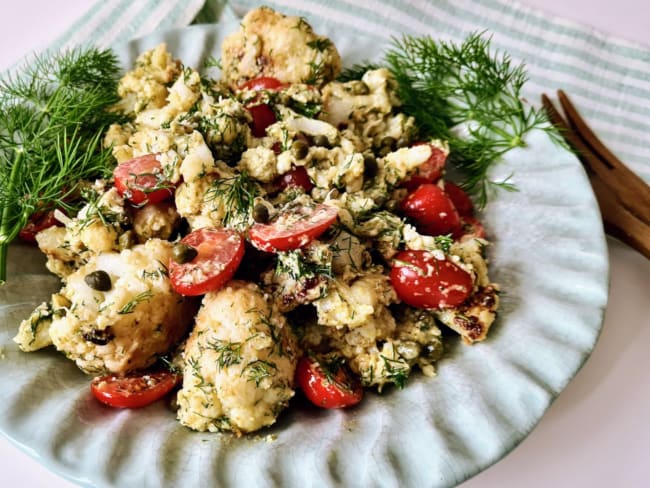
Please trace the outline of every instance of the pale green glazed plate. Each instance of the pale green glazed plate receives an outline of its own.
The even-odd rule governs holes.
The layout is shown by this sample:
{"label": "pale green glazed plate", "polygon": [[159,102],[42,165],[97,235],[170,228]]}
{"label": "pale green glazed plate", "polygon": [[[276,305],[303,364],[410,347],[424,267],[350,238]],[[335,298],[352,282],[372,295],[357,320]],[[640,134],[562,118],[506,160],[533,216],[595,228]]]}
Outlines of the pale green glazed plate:
{"label": "pale green glazed plate", "polygon": [[[194,433],[180,425],[163,402],[137,411],[112,410],[99,405],[89,395],[88,378],[55,351],[22,354],[11,340],[21,319],[58,287],[57,279],[46,274],[42,259],[35,250],[15,245],[10,252],[10,280],[0,291],[0,430],[17,445],[53,471],[81,485],[102,487],[333,486],[454,486],[500,459],[526,436],[591,353],[601,327],[608,289],[608,266],[605,240],[597,206],[584,172],[575,158],[549,141],[543,132],[531,136],[528,149],[512,151],[496,171],[503,177],[511,174],[520,192],[499,194],[486,210],[484,219],[493,244],[491,248],[491,276],[503,289],[501,314],[487,342],[468,347],[453,341],[435,379],[414,375],[404,390],[389,389],[383,395],[369,394],[359,407],[348,411],[321,411],[295,401],[274,427],[252,437]],[[200,67],[205,56],[218,55],[222,37],[236,28],[236,23],[213,26],[200,26],[149,36],[118,51],[126,68],[142,50],[166,41],[171,52],[190,66]],[[379,56],[382,47],[362,38],[341,35],[324,27],[319,30],[333,37],[347,64]]]}

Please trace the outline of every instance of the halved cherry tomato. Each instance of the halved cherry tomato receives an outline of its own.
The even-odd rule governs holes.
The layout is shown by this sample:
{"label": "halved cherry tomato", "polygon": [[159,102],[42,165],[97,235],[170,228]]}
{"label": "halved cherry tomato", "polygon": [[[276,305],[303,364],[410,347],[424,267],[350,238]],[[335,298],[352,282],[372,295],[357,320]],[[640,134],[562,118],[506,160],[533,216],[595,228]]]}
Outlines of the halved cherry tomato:
{"label": "halved cherry tomato", "polygon": [[461,304],[468,298],[472,291],[473,283],[471,275],[454,263],[445,258],[439,260],[432,252],[411,250],[400,252],[394,257],[390,274],[390,281],[398,296],[405,303],[417,308],[437,309],[452,308]]}
{"label": "halved cherry tomato", "polygon": [[283,190],[291,186],[304,188],[305,192],[310,192],[314,186],[304,166],[297,166],[282,175],[278,179],[278,185]]}
{"label": "halved cherry tomato", "polygon": [[135,373],[124,376],[110,375],[93,379],[91,383],[91,391],[97,400],[112,407],[121,408],[140,408],[148,405],[160,399],[169,393],[181,381],[181,376],[175,374],[168,371],[160,371],[149,373]]}
{"label": "halved cherry tomato", "polygon": [[485,238],[486,235],[484,226],[478,219],[472,216],[461,217],[462,229],[460,240],[464,240],[474,238]]}
{"label": "halved cherry tomato", "polygon": [[239,233],[231,229],[219,228],[201,228],[190,233],[181,240],[180,244],[188,246],[196,250],[197,255],[191,260],[182,264],[170,258],[169,269],[169,274],[172,286],[176,292],[183,295],[192,296],[201,295],[220,288],[233,277],[244,255],[245,249],[245,241]]}
{"label": "halved cherry tomato", "polygon": [[401,184],[405,187],[410,191],[415,190],[419,185],[429,183],[434,183],[439,180],[443,172],[445,166],[448,153],[439,147],[433,144],[420,142],[413,145],[417,145],[427,144],[431,147],[432,153],[428,160],[421,164],[413,175]]}
{"label": "halved cherry tomato", "polygon": [[35,236],[41,231],[53,226],[62,226],[63,224],[56,219],[54,215],[54,209],[46,212],[36,212],[30,217],[28,223],[20,230],[18,235],[23,241],[31,243],[36,243]]}
{"label": "halved cherry tomato", "polygon": [[451,233],[457,238],[461,230],[461,223],[459,214],[451,200],[443,190],[437,185],[428,183],[420,185],[417,189],[410,193],[401,203],[401,209],[404,214],[414,222],[419,232],[429,235],[442,235]]}
{"label": "halved cherry tomato", "polygon": [[264,137],[266,134],[266,128],[276,122],[276,115],[268,104],[260,104],[248,106],[246,108],[252,116],[253,120],[251,124],[251,128],[252,132],[255,137]]}
{"label": "halved cherry tomato", "polygon": [[474,212],[474,208],[473,203],[469,196],[461,187],[450,181],[444,181],[444,191],[452,201],[458,212],[461,217],[465,217],[472,216]]}
{"label": "halved cherry tomato", "polygon": [[273,77],[259,77],[254,79],[246,81],[240,86],[240,90],[250,90],[254,91],[267,90],[280,90],[288,86],[284,83],[279,80]]}
{"label": "halved cherry tomato", "polygon": [[354,377],[344,364],[335,364],[331,365],[323,364],[313,357],[309,356],[303,356],[298,363],[296,371],[296,381],[303,391],[305,395],[314,405],[328,409],[349,407],[360,402],[363,396],[363,389],[358,379]]}
{"label": "halved cherry tomato", "polygon": [[256,223],[249,229],[249,236],[252,244],[259,249],[267,252],[288,251],[305,246],[325,232],[336,220],[339,208],[324,204],[319,204],[314,207],[300,206],[283,213],[274,221],[269,224]]}
{"label": "halved cherry tomato", "polygon": [[119,164],[114,170],[113,175],[115,182],[115,186],[120,195],[137,205],[148,203],[158,203],[167,199],[174,195],[174,185],[167,178],[162,169],[162,167],[155,154],[149,154],[141,156]]}

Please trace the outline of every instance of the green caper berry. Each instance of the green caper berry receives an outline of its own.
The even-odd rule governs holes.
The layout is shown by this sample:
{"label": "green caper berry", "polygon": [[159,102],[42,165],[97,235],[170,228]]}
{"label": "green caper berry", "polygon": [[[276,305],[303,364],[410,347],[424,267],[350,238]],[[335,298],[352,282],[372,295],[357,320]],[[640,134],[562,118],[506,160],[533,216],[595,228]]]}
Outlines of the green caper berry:
{"label": "green caper berry", "polygon": [[392,152],[392,150],[390,146],[382,146],[379,150],[378,152],[379,156],[384,157],[390,153]]}
{"label": "green caper berry", "polygon": [[385,136],[381,141],[380,145],[383,149],[383,147],[387,147],[392,150],[396,145],[397,142],[395,138],[390,136]]}
{"label": "green caper berry", "polygon": [[298,160],[305,158],[307,156],[309,149],[308,144],[301,140],[297,140],[292,143],[291,150],[294,157]]}
{"label": "green caper berry", "polygon": [[364,179],[368,180],[372,179],[377,175],[378,169],[378,165],[375,157],[369,153],[364,156]]}
{"label": "green caper berry", "polygon": [[365,82],[359,80],[352,83],[351,88],[351,92],[355,95],[365,95],[369,94],[369,88]]}
{"label": "green caper berry", "polygon": [[172,252],[172,258],[175,262],[179,264],[183,264],[187,263],[191,261],[198,255],[198,251],[193,247],[183,243],[178,243],[173,247]]}
{"label": "green caper berry", "polygon": [[108,291],[112,288],[112,284],[111,279],[107,272],[101,270],[97,270],[90,273],[84,277],[84,280],[89,287],[95,290],[100,291]]}
{"label": "green caper berry", "polygon": [[320,146],[324,147],[329,148],[329,142],[328,138],[324,135],[320,134],[313,136],[313,144],[316,146]]}
{"label": "green caper berry", "polygon": [[89,332],[83,333],[82,336],[85,340],[93,343],[97,345],[105,345],[109,343],[115,337],[112,331],[112,327],[108,326],[105,330],[93,329]]}
{"label": "green caper berry", "polygon": [[263,203],[259,203],[254,206],[253,211],[253,219],[258,223],[267,223],[269,220],[269,211],[267,207]]}

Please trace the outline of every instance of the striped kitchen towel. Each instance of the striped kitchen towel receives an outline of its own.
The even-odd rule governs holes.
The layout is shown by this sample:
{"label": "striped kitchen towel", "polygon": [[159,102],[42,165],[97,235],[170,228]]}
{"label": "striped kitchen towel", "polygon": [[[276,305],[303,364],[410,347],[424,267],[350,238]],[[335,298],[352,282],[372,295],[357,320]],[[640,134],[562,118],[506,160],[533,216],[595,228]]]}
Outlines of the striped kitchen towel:
{"label": "striped kitchen towel", "polygon": [[[566,90],[590,124],[615,152],[646,180],[650,181],[650,97],[650,49],[609,36],[573,22],[550,16],[509,0],[309,0],[265,0],[265,4],[284,13],[305,16],[315,28],[326,24],[385,42],[402,34],[425,35],[458,42],[471,33],[483,31],[492,36],[493,47],[510,54],[513,60],[526,63],[530,79],[523,94],[533,103],[539,103],[540,92],[553,93],[558,87]],[[101,46],[108,46],[123,40],[142,36],[155,30],[186,26],[191,23],[208,23],[231,19],[259,5],[259,1],[245,0],[230,2],[223,0],[152,0],[133,2],[126,0],[110,0],[95,2],[86,14],[53,44],[55,49],[91,42]]]}

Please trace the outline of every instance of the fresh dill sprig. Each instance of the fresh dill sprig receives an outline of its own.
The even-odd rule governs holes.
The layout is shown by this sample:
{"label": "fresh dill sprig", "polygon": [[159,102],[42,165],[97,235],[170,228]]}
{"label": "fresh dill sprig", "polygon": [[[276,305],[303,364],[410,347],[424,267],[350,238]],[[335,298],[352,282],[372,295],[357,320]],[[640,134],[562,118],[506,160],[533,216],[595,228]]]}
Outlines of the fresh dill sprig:
{"label": "fresh dill sprig", "polygon": [[[543,111],[526,104],[521,95],[521,90],[528,77],[523,64],[514,64],[508,55],[491,49],[491,39],[475,32],[460,44],[433,40],[429,37],[405,37],[395,41],[386,56],[387,63],[398,83],[398,93],[406,113],[415,117],[422,137],[434,137],[448,140],[451,149],[450,160],[464,176],[463,186],[477,196],[479,206],[485,205],[491,189],[496,185],[510,191],[515,188],[507,182],[494,182],[489,180],[488,171],[509,149],[525,146],[525,134],[536,128],[547,129],[546,117]],[[466,134],[458,133],[459,123]]]}
{"label": "fresh dill sprig", "polygon": [[6,279],[7,247],[34,212],[58,208],[72,211],[71,198],[76,194],[79,182],[84,179],[106,176],[110,172],[111,160],[109,149],[102,149],[101,140],[104,129],[123,116],[106,110],[118,101],[117,84],[119,73],[118,61],[112,51],[89,48],[36,57],[14,72],[0,77],[0,183],[0,283]]}
{"label": "fresh dill sprig", "polygon": [[215,202],[218,206],[224,210],[223,222],[223,226],[241,230],[245,229],[248,224],[254,204],[255,197],[260,194],[260,190],[257,184],[249,176],[245,171],[234,176],[215,180],[206,193],[204,198],[205,202]]}

